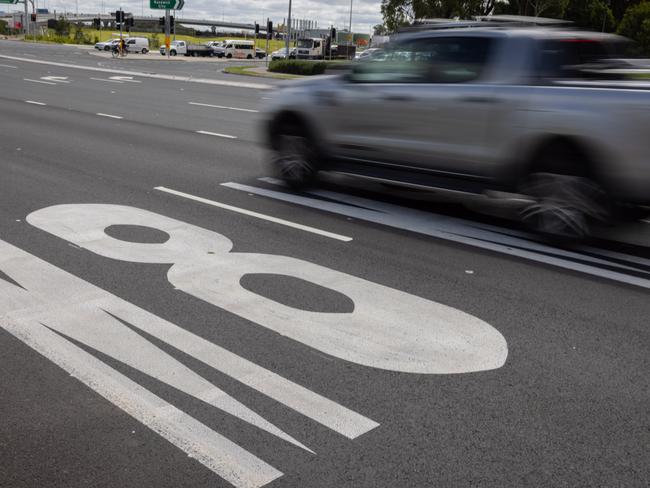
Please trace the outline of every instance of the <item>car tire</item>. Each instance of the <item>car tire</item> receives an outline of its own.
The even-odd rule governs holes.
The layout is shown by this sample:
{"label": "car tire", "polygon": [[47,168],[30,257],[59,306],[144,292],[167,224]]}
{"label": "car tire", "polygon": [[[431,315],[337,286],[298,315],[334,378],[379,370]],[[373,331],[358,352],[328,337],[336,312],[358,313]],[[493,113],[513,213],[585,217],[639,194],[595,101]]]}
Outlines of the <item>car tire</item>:
{"label": "car tire", "polygon": [[105,46],[104,49],[104,51],[109,51],[111,50],[110,46]]}
{"label": "car tire", "polygon": [[544,152],[530,170],[528,174],[518,186],[518,193],[525,195],[530,201],[520,212],[521,221],[529,228],[541,234],[557,240],[580,240],[590,236],[593,225],[599,223],[609,223],[612,218],[613,210],[607,193],[592,174],[587,164],[582,163],[580,153],[569,146],[556,146]]}
{"label": "car tire", "polygon": [[247,59],[253,59],[253,56],[249,54],[248,56],[247,54]]}
{"label": "car tire", "polygon": [[149,52],[148,49],[144,48],[143,48],[141,52],[143,54],[147,54]]}
{"label": "car tire", "polygon": [[282,126],[276,130],[273,136],[276,141],[272,163],[277,176],[283,180],[292,188],[299,189],[311,185],[316,179],[318,171],[318,155],[313,142],[304,127],[293,123]]}
{"label": "car tire", "polygon": [[171,50],[170,52],[170,56],[176,56],[177,54],[178,53],[174,50]]}
{"label": "car tire", "polygon": [[230,59],[232,58],[232,54],[230,53],[229,52],[226,56],[226,58]]}

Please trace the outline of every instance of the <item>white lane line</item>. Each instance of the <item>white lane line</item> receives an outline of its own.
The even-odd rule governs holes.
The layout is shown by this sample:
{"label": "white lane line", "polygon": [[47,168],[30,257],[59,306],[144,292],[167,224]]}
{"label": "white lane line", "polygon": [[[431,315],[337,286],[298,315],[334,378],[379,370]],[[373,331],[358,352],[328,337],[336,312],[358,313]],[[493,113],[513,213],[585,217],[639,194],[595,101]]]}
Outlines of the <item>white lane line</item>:
{"label": "white lane line", "polygon": [[34,59],[25,59],[20,57],[4,55],[0,55],[0,59],[7,59],[22,62],[47,65],[90,71],[132,76],[173,81],[178,81],[241,88],[246,88],[262,90],[267,90],[273,88],[272,85],[257,83],[197,78],[186,76],[167,75],[163,74],[120,70],[104,68],[85,66]]}
{"label": "white lane line", "polygon": [[207,135],[224,138],[231,139],[237,139],[237,137],[235,136],[218,133],[211,132],[207,131],[195,131],[199,134]]}
{"label": "white lane line", "polygon": [[124,83],[121,81],[108,79],[96,78],[91,77],[90,80],[105,82],[108,82],[122,84]]}
{"label": "white lane line", "polygon": [[248,210],[222,203],[189,194],[160,186],[153,189],[209,205],[238,213],[252,217],[257,218],[275,223],[300,230],[327,237],[344,242],[351,242],[353,239],[349,237],[308,226]]}
{"label": "white lane line", "polygon": [[188,102],[189,105],[214,108],[230,110],[237,111],[246,112],[257,113],[260,111],[251,109],[240,108],[225,106],[209,104],[193,102]]}
{"label": "white lane line", "polygon": [[110,118],[117,119],[123,119],[123,117],[122,116],[118,116],[109,114],[101,113],[97,113],[96,115],[98,116]]}
{"label": "white lane line", "polygon": [[[579,272],[586,274],[650,289],[650,279],[625,272],[639,270],[635,268],[578,252],[564,250],[528,240],[525,236],[503,235],[503,229],[496,227],[411,209],[395,205],[323,190],[314,190],[309,192],[314,198],[230,182],[221,185],[229,188],[282,201],[375,223],[416,233],[463,244]],[[262,181],[273,184],[283,184],[274,179],[263,177]],[[614,267],[618,270],[607,269]]]}
{"label": "white lane line", "polygon": [[26,100],[25,103],[36,105],[42,106],[46,106],[46,104],[44,103],[30,100]]}
{"label": "white lane line", "polygon": [[0,64],[0,68],[1,67],[12,69],[17,69],[17,67],[15,66],[8,65],[4,64]]}
{"label": "white lane line", "polygon": [[28,81],[28,82],[44,84],[51,85],[56,85],[56,83],[44,81],[31,79],[24,79],[24,81]]}

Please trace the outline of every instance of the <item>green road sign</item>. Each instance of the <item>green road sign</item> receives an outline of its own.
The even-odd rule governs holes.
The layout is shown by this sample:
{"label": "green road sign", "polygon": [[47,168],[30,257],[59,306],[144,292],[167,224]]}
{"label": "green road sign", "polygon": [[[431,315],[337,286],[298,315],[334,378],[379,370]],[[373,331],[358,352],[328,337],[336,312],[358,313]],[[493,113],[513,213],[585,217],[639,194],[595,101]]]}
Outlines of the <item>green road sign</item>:
{"label": "green road sign", "polygon": [[[150,0],[150,9],[174,10],[181,10],[185,4],[185,0]],[[4,0],[0,0],[1,3]]]}
{"label": "green road sign", "polygon": [[0,4],[17,4],[18,2],[18,0],[0,0]]}

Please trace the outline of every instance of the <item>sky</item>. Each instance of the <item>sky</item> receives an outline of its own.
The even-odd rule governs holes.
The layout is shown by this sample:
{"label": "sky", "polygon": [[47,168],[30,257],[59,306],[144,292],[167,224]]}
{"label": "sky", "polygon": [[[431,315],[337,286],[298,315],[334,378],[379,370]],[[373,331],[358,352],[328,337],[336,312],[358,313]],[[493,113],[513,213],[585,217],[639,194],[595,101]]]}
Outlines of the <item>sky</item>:
{"label": "sky", "polygon": [[[211,19],[222,19],[235,22],[243,22],[264,21],[268,16],[276,23],[287,17],[288,0],[187,0],[182,13],[177,15],[179,20],[183,17],[197,17]],[[292,0],[292,17],[317,20],[319,27],[332,24],[340,28],[347,28],[349,22],[350,0]],[[121,6],[125,11],[139,14],[160,16],[160,11],[148,10],[149,0],[33,0],[41,8],[47,8],[51,10],[76,12],[77,4],[80,13],[101,13],[103,3],[105,13],[114,11]],[[380,6],[381,0],[353,0],[353,28],[354,32],[369,33],[373,25],[381,22]],[[9,5],[0,5],[0,10],[12,10]]]}

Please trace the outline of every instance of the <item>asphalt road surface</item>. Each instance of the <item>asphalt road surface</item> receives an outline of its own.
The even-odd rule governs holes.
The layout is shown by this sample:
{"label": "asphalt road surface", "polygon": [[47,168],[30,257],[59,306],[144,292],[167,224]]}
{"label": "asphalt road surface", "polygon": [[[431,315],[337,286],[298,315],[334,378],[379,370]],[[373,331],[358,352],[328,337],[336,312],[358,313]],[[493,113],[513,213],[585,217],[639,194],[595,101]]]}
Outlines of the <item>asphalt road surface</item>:
{"label": "asphalt road surface", "polygon": [[296,194],[271,177],[259,142],[258,111],[273,90],[267,80],[228,76],[203,63],[159,65],[154,73],[146,60],[110,63],[68,46],[39,46],[0,40],[0,487],[545,487],[647,487],[650,483],[650,224],[643,222],[603,234],[591,243],[562,249],[546,244],[505,219],[470,212],[457,205],[401,197],[332,178],[317,190]]}

